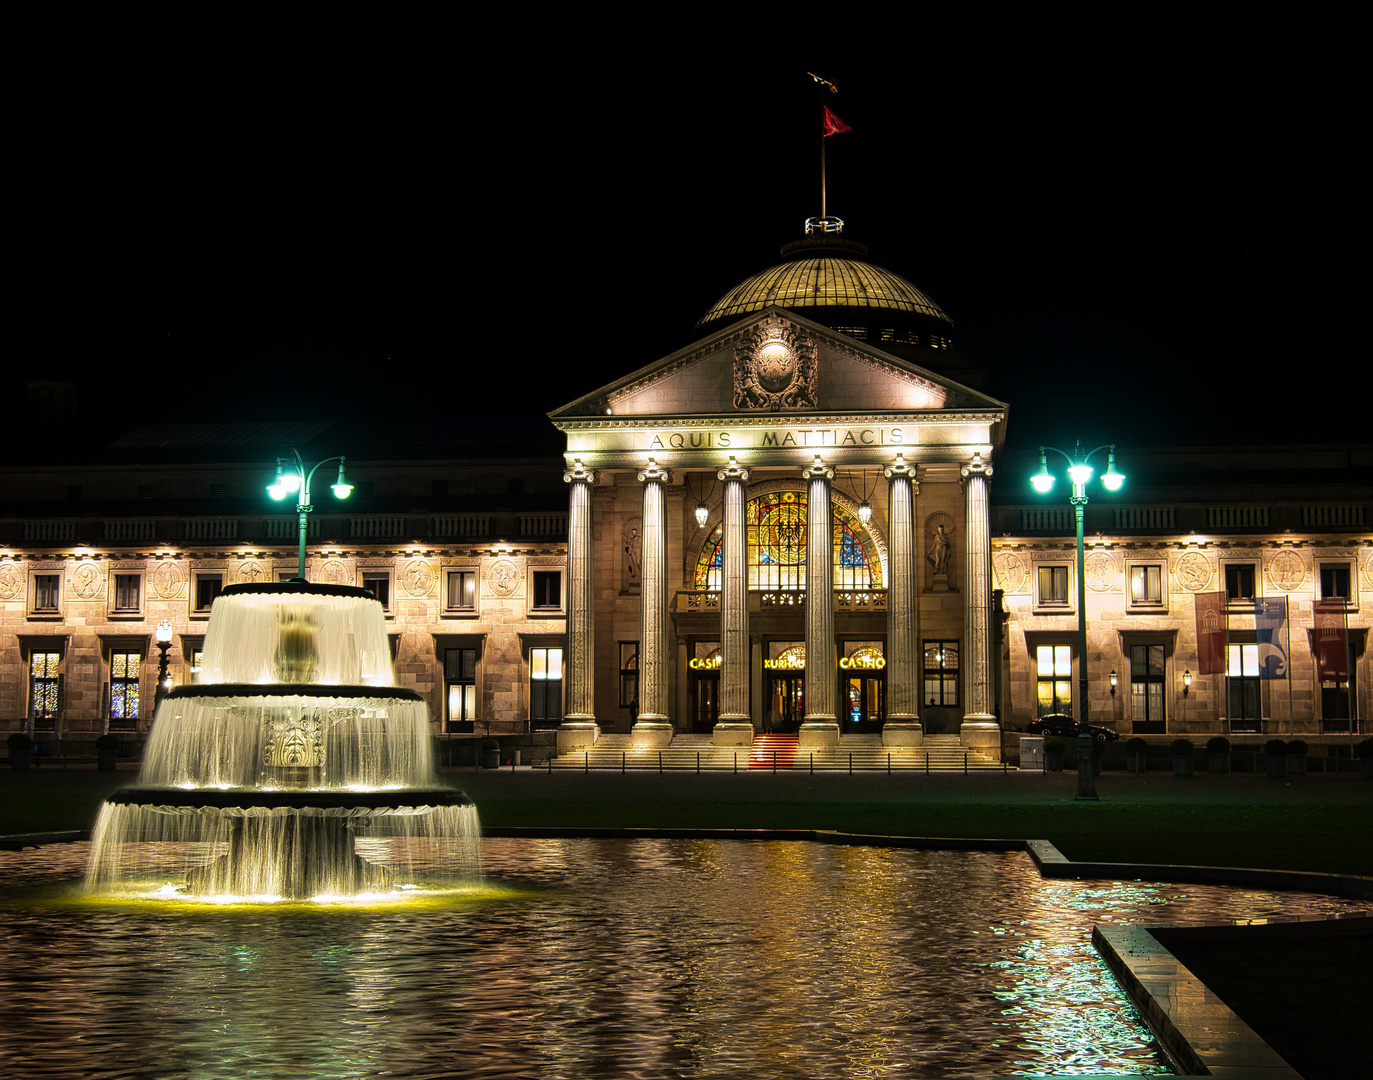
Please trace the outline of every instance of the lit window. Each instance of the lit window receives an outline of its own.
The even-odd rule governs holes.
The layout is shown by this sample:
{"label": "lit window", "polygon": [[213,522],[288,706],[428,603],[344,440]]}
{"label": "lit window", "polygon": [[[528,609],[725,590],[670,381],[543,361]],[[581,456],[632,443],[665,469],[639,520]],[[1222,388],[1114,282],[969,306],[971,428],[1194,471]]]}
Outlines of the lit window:
{"label": "lit window", "polygon": [[391,577],[391,571],[364,571],[361,576],[362,587],[371,592],[376,600],[381,604],[383,611],[390,613]]}
{"label": "lit window", "polygon": [[477,718],[476,648],[457,648],[445,650],[445,678],[447,698],[447,716],[446,731],[451,732],[472,732]]}
{"label": "lit window", "polygon": [[1165,706],[1165,649],[1162,644],[1130,646],[1131,716],[1135,732],[1162,732],[1166,730]]}
{"label": "lit window", "polygon": [[121,651],[110,654],[110,689],[109,716],[112,728],[134,728],[140,713],[140,679],[142,658],[140,653]]}
{"label": "lit window", "polygon": [[1042,716],[1053,713],[1070,714],[1072,703],[1071,685],[1072,667],[1072,656],[1071,645],[1040,645],[1036,647],[1038,715]]}
{"label": "lit window", "polygon": [[200,683],[204,652],[203,648],[193,648],[190,653],[190,664],[189,669],[190,683]]}
{"label": "lit window", "polygon": [[562,684],[563,652],[561,648],[539,648],[530,649],[530,725],[555,726],[562,720]]}
{"label": "lit window", "polygon": [[1162,567],[1158,564],[1135,564],[1130,567],[1130,595],[1131,603],[1138,606],[1151,605],[1160,605],[1162,601]]}
{"label": "lit window", "polygon": [[1037,575],[1038,585],[1038,603],[1042,606],[1066,606],[1069,601],[1069,567],[1065,565],[1039,566]]}
{"label": "lit window", "polygon": [[475,570],[454,570],[447,573],[446,607],[449,612],[475,613],[477,605],[477,575]]}
{"label": "lit window", "polygon": [[926,704],[954,707],[958,706],[959,645],[957,641],[925,641],[924,646],[924,700]]}
{"label": "lit window", "polygon": [[1229,644],[1228,649],[1227,679],[1228,685],[1228,717],[1232,731],[1258,732],[1261,724],[1258,644]]}
{"label": "lit window", "polygon": [[1225,583],[1227,600],[1231,602],[1254,599],[1255,595],[1255,563],[1236,563],[1227,565],[1225,569]]}
{"label": "lit window", "polygon": [[60,671],[61,652],[35,652],[30,656],[30,714],[38,728],[53,728],[60,713],[62,678]]}
{"label": "lit window", "polygon": [[219,572],[192,571],[192,587],[193,613],[200,615],[208,615],[214,601],[223,588],[223,574]]}

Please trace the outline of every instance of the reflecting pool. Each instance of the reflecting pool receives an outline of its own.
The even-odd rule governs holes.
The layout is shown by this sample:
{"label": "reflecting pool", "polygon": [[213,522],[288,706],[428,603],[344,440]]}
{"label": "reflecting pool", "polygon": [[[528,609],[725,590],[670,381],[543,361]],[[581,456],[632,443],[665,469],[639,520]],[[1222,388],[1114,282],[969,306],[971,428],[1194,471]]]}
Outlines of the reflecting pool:
{"label": "reflecting pool", "polygon": [[1170,1070],[1088,940],[1093,923],[1210,920],[1349,911],[1365,905],[1332,897],[1164,884],[1042,881],[1024,854],[913,851],[789,842],[485,839],[485,886],[435,890],[376,907],[115,902],[78,895],[87,844],[0,854],[0,999],[7,1005],[0,1050],[8,1077],[302,1078],[696,1076],[824,1077],[958,1076]]}

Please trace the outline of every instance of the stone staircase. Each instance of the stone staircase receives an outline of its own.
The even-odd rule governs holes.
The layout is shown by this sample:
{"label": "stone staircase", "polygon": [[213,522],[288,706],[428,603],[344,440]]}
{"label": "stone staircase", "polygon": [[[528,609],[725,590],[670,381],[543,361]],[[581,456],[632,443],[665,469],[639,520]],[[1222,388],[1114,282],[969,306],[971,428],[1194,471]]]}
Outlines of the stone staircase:
{"label": "stone staircase", "polygon": [[773,771],[877,771],[966,772],[1004,769],[1002,763],[961,746],[957,735],[926,735],[922,747],[883,747],[880,734],[842,734],[838,747],[823,749],[798,749],[796,735],[756,735],[752,747],[714,747],[708,734],[677,734],[670,746],[660,749],[635,748],[629,734],[603,734],[594,747],[576,750],[552,759],[549,768],[579,770],[738,771],[742,769]]}

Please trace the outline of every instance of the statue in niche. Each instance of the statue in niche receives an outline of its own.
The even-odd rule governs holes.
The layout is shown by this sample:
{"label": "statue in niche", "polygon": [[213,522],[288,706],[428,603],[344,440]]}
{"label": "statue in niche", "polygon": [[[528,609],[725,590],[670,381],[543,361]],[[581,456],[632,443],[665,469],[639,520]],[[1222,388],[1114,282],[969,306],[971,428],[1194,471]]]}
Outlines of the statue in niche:
{"label": "statue in niche", "polygon": [[641,518],[636,516],[626,520],[622,529],[623,562],[622,593],[638,593],[641,584],[640,569],[642,546],[641,528],[642,524]]}
{"label": "statue in niche", "polygon": [[952,568],[953,542],[953,521],[948,513],[941,511],[928,515],[925,529],[926,559],[930,575],[928,589],[935,592],[950,592],[949,580]]}
{"label": "statue in niche", "polygon": [[935,535],[932,542],[932,550],[927,558],[931,563],[936,575],[947,575],[947,567],[951,543],[942,523],[937,526]]}

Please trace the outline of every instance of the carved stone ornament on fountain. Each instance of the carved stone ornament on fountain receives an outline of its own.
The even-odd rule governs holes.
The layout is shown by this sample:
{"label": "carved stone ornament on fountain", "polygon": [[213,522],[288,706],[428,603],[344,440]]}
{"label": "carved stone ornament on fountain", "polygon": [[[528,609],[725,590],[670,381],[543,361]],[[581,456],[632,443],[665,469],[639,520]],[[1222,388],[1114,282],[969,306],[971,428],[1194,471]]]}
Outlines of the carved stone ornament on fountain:
{"label": "carved stone ornament on fountain", "polygon": [[785,320],[773,317],[762,321],[745,332],[735,347],[734,378],[734,408],[744,410],[817,409],[818,368],[816,343],[810,337]]}

